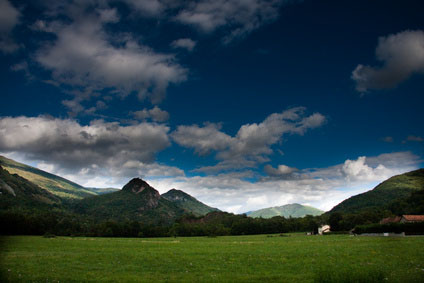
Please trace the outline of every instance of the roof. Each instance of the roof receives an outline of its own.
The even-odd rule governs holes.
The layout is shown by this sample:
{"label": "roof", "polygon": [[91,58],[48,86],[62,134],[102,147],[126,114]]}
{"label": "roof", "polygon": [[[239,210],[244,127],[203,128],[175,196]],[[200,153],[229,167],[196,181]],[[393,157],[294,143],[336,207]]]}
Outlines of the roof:
{"label": "roof", "polygon": [[385,218],[380,221],[380,224],[397,223],[400,222],[401,218],[400,216],[394,216],[396,217],[391,217]]}
{"label": "roof", "polygon": [[424,215],[404,215],[402,216],[405,220],[410,221],[424,221]]}

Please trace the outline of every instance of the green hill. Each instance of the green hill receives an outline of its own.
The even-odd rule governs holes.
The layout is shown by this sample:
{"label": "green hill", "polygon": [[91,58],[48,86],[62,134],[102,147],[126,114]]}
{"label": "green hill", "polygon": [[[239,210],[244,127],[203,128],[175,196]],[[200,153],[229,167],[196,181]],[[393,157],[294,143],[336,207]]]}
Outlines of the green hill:
{"label": "green hill", "polygon": [[115,192],[86,198],[79,201],[75,204],[74,212],[81,214],[97,219],[132,220],[155,224],[160,223],[170,223],[185,213],[184,210],[172,202],[160,196],[159,192],[144,181],[138,178],[134,178],[120,190]]}
{"label": "green hill", "polygon": [[401,202],[408,199],[412,193],[416,193],[421,190],[424,190],[424,169],[420,169],[392,177],[381,183],[373,189],[364,193],[350,197],[333,208],[329,213],[337,212],[348,213],[355,213],[370,210],[381,210],[388,209],[394,203]]}
{"label": "green hill", "polygon": [[85,197],[90,196],[97,195],[98,192],[85,188],[84,187],[59,176],[55,175],[33,167],[20,163],[2,156],[0,156],[0,165],[10,173],[12,174],[16,174],[28,180],[51,193],[61,198],[68,199],[81,199]]}
{"label": "green hill", "polygon": [[275,216],[282,216],[286,218],[292,217],[293,218],[303,217],[307,215],[317,216],[322,214],[325,212],[316,208],[295,203],[293,204],[289,204],[281,206],[266,208],[255,211],[247,212],[247,216],[255,218],[261,217],[264,218],[271,218]]}
{"label": "green hill", "polygon": [[100,195],[109,193],[118,191],[121,189],[113,188],[97,188],[89,187],[85,187],[85,189],[95,193],[95,194]]}
{"label": "green hill", "polygon": [[162,197],[174,203],[186,211],[195,215],[196,216],[200,216],[205,215],[213,211],[219,211],[218,209],[210,207],[188,194],[180,190],[172,189],[166,193],[162,195]]}
{"label": "green hill", "polygon": [[61,201],[58,197],[54,195],[25,179],[15,174],[11,174],[0,166],[0,210],[14,209],[23,208],[27,209],[40,208],[47,208],[53,205],[60,205]]}

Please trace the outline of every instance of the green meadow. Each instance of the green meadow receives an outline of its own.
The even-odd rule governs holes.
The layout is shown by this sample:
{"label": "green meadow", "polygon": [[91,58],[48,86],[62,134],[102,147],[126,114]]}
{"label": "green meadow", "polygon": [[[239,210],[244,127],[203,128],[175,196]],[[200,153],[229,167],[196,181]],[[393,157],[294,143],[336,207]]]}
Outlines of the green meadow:
{"label": "green meadow", "polygon": [[355,237],[347,235],[313,236],[292,234],[283,236],[273,235],[178,238],[104,238],[64,237],[46,238],[38,236],[14,236],[1,238],[1,281],[24,282],[78,282],[82,281],[139,282],[267,282],[424,282],[424,237],[389,238],[385,237]]}

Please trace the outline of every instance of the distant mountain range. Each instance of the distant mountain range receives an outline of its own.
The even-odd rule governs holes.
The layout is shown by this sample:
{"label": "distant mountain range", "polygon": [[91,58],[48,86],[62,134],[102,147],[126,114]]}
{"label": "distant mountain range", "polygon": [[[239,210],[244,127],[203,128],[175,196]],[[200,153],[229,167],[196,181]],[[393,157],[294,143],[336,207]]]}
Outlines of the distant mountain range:
{"label": "distant mountain range", "polygon": [[286,218],[290,217],[295,218],[303,217],[307,215],[317,216],[322,214],[325,212],[319,209],[309,206],[302,205],[295,203],[293,204],[289,204],[281,206],[266,208],[254,211],[247,212],[246,215],[250,217],[256,218],[260,217],[265,218],[271,218],[275,216],[282,216]]}
{"label": "distant mountain range", "polygon": [[147,223],[168,223],[185,214],[192,214],[196,216],[201,216],[218,209],[209,207],[183,191],[173,189],[162,195],[146,182],[138,178],[134,178],[120,190],[112,188],[106,189],[86,188],[66,179],[4,157],[0,156],[0,209],[29,209],[33,208],[40,209],[50,209],[54,207],[68,213],[75,213],[95,219],[135,220]]}
{"label": "distant mountain range", "polygon": [[[391,209],[394,213],[396,208],[392,207],[396,205],[407,206],[409,205],[403,202],[407,201],[414,194],[419,195],[424,189],[424,169],[420,169],[392,177],[376,186],[375,188],[367,192],[350,197],[334,207],[329,213],[337,212],[348,213],[354,213],[373,210],[378,210]],[[408,202],[412,203],[413,199],[410,199]]]}

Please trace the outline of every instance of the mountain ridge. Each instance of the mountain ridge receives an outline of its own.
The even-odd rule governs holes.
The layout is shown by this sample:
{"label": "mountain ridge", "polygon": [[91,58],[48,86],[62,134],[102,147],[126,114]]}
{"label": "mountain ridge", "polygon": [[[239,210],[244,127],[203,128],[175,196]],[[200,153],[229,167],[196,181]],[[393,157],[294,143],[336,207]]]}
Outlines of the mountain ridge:
{"label": "mountain ridge", "polygon": [[218,209],[209,206],[201,202],[192,196],[181,190],[178,190],[174,188],[161,195],[165,198],[177,204],[187,211],[197,216],[201,216],[214,211],[219,211]]}
{"label": "mountain ridge", "polygon": [[296,203],[291,204],[287,204],[282,206],[277,206],[266,208],[261,209],[254,211],[250,211],[244,214],[250,217],[256,218],[260,217],[265,218],[271,218],[275,216],[283,216],[286,218],[292,217],[294,218],[303,217],[307,215],[311,215],[316,216],[320,215],[324,213],[324,211],[318,209],[310,206],[303,205]]}

